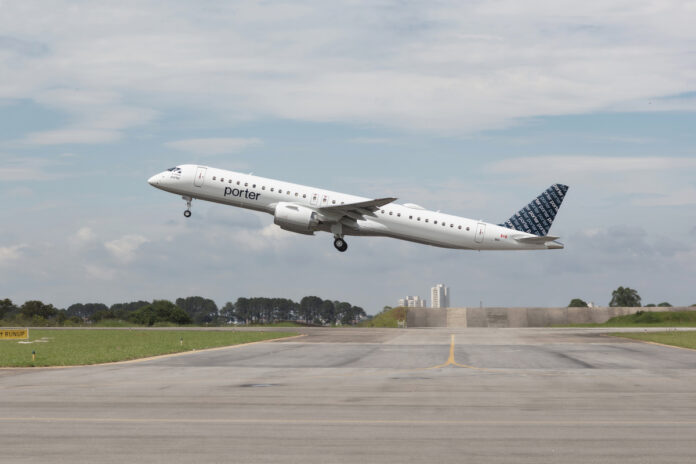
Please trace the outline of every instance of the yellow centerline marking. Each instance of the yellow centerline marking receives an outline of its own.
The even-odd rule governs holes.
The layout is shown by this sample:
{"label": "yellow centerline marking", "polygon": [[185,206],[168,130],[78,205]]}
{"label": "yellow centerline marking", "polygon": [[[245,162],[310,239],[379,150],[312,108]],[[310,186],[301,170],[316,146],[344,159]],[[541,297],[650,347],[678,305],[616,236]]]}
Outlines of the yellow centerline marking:
{"label": "yellow centerline marking", "polygon": [[443,368],[451,365],[453,366],[465,368],[470,369],[486,371],[494,371],[491,369],[483,368],[462,364],[456,362],[454,353],[455,351],[455,335],[451,333],[451,340],[448,360],[445,363],[430,367],[425,369],[434,369]]}

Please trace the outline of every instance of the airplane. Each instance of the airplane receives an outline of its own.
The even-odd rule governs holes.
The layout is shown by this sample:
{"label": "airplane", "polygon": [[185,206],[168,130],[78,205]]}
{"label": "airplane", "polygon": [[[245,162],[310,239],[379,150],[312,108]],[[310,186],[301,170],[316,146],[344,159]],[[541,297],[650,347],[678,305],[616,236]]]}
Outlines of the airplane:
{"label": "airplane", "polygon": [[502,224],[493,224],[428,210],[413,203],[395,204],[396,198],[389,197],[372,199],[205,166],[185,164],[168,169],[149,178],[148,183],[156,188],[181,196],[188,206],[183,215],[190,218],[192,200],[197,199],[269,213],[274,216],[274,223],[284,230],[307,235],[320,231],[331,233],[334,237],[334,248],[343,253],[349,248],[344,236],[384,236],[444,248],[472,250],[524,250],[561,249],[565,246],[557,241],[558,237],[547,234],[568,189],[566,185],[554,184]]}

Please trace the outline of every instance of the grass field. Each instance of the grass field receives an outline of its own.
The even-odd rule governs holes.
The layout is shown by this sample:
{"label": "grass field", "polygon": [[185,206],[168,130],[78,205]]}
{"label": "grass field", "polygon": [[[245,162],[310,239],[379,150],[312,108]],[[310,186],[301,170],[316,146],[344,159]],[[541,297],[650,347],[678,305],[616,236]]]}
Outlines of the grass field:
{"label": "grass field", "polygon": [[376,315],[370,320],[361,322],[357,325],[360,327],[374,327],[385,328],[391,327],[395,328],[398,327],[398,321],[405,321],[406,318],[407,308],[398,307],[384,310]]}
{"label": "grass field", "polygon": [[696,349],[696,331],[669,331],[667,332],[633,333],[614,333],[613,336],[628,338],[638,340],[654,342],[669,345],[693,349]]}
{"label": "grass field", "polygon": [[[0,367],[28,367],[51,366],[82,365],[129,360],[157,355],[239,344],[285,337],[297,334],[285,332],[256,332],[173,330],[132,330],[86,329],[62,330],[29,329],[29,340],[24,341],[12,340],[0,340]],[[36,360],[32,362],[32,351],[36,351]]]}
{"label": "grass field", "polygon": [[629,327],[696,327],[696,311],[669,311],[663,312],[643,311],[635,314],[615,317],[608,320],[607,322],[599,324],[577,324],[565,325],[565,327]]}

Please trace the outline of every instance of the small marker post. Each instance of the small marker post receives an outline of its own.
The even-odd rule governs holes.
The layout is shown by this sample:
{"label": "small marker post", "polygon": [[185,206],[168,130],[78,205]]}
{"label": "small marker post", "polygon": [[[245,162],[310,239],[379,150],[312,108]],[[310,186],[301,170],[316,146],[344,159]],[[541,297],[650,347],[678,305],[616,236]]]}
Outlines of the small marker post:
{"label": "small marker post", "polygon": [[180,346],[183,346],[183,337],[181,337],[180,340]]}
{"label": "small marker post", "polygon": [[36,357],[36,353],[34,349],[32,352],[32,361],[35,361]]}

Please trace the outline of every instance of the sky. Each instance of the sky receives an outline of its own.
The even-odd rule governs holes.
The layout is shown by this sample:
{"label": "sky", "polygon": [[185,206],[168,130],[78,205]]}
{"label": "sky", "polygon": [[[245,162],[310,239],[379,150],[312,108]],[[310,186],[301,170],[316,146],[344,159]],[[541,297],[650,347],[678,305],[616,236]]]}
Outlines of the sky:
{"label": "sky", "polygon": [[[52,1],[0,1],[0,296],[21,303],[35,298],[64,308],[74,303],[167,299],[197,295],[214,299],[220,306],[239,297],[264,296],[298,298],[307,295],[350,302],[373,314],[408,294],[429,298],[430,287],[440,282],[450,286],[452,306],[565,306],[574,297],[606,306],[618,285],[637,289],[645,304],[667,301],[675,305],[696,304],[696,41],[696,1],[564,1],[378,2]],[[392,196],[431,209],[500,224],[555,182],[571,186],[551,231],[567,246],[562,251],[480,252],[441,249],[384,238],[351,237],[346,254],[335,251],[330,234],[303,236],[279,230],[269,215],[194,200],[192,218],[183,218],[184,200],[148,186],[148,177],[174,165],[197,163],[368,197]]]}

